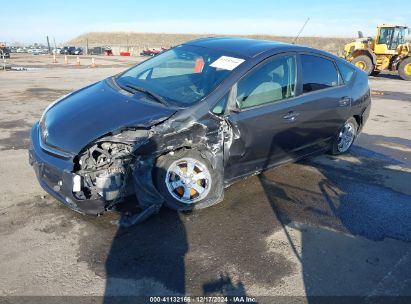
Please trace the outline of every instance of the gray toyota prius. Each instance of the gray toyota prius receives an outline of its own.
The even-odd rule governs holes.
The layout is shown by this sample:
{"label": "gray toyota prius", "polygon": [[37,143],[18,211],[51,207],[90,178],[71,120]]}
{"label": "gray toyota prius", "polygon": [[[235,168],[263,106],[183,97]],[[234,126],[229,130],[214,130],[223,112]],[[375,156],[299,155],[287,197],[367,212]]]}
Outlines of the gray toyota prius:
{"label": "gray toyota prius", "polygon": [[338,154],[347,152],[369,116],[371,99],[367,75],[349,63],[329,53],[306,47],[269,41],[223,37],[194,40],[175,47],[137,65],[122,73],[90,85],[58,99],[45,110],[39,122],[34,124],[31,133],[30,162],[42,187],[55,198],[76,211],[86,214],[99,214],[125,201],[127,197],[135,195],[140,211],[139,220],[157,211],[163,205],[176,210],[188,210],[208,207],[222,201],[225,187],[240,179],[279,165],[323,152]]}

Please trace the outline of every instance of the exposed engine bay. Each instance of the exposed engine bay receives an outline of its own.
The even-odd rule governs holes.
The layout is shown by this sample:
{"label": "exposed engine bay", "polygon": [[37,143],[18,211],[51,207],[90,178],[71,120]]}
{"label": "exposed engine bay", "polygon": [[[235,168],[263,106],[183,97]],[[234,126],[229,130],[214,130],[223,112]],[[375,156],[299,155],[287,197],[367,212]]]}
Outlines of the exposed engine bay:
{"label": "exposed engine bay", "polygon": [[102,198],[111,205],[115,202],[121,201],[127,195],[132,194],[132,189],[126,186],[130,171],[129,163],[133,160],[132,149],[132,145],[122,143],[110,142],[98,142],[85,149],[77,158],[75,164],[74,172],[79,176],[78,180],[73,186],[73,193],[79,199],[95,199]]}

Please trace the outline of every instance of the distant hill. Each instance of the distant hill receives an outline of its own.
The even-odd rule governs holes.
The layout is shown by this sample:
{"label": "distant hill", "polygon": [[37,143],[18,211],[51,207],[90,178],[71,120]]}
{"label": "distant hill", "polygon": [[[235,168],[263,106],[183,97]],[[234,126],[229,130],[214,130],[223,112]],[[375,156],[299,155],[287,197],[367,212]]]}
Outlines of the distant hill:
{"label": "distant hill", "polygon": [[[186,41],[204,37],[219,36],[229,36],[227,35],[205,34],[179,34],[157,33],[122,32],[91,32],[86,33],[66,42],[65,45],[72,45],[85,47],[88,39],[89,47],[96,46],[103,46],[108,45],[113,47],[113,51],[121,51],[128,50],[134,53],[140,52],[143,49],[149,48],[168,47],[180,44]],[[296,43],[320,49],[337,54],[342,51],[344,44],[352,40],[352,38],[337,38],[315,37],[300,37]],[[231,36],[271,40],[291,43],[295,37],[263,35],[229,35]]]}

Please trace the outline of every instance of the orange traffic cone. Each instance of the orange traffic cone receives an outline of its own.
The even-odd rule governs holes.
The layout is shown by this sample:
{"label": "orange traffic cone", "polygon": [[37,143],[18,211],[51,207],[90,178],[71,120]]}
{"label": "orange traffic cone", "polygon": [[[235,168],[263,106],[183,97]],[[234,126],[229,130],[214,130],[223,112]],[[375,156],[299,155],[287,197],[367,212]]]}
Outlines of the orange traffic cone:
{"label": "orange traffic cone", "polygon": [[91,67],[95,68],[96,66],[94,57],[92,57],[91,63]]}
{"label": "orange traffic cone", "polygon": [[53,63],[57,63],[56,55],[54,53],[53,56]]}
{"label": "orange traffic cone", "polygon": [[64,60],[64,64],[68,65],[66,64],[68,64],[68,59],[67,55],[65,55]]}
{"label": "orange traffic cone", "polygon": [[80,60],[79,56],[77,56],[76,63],[79,67],[80,64]]}

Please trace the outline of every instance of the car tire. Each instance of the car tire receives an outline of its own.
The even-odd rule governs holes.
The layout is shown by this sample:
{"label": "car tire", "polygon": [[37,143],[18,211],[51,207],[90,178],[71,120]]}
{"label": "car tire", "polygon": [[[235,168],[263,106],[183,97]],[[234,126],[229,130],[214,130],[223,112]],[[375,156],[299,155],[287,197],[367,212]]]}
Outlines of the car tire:
{"label": "car tire", "polygon": [[375,67],[370,57],[366,55],[361,55],[357,57],[356,57],[352,60],[352,64],[353,64],[362,70],[369,75],[373,72]]}
{"label": "car tire", "polygon": [[202,209],[213,205],[221,201],[223,189],[223,180],[221,174],[214,169],[206,158],[199,151],[192,149],[181,149],[181,150],[169,153],[158,158],[156,162],[154,176],[154,182],[157,190],[164,197],[164,203],[168,208],[179,211],[198,209]]}
{"label": "car tire", "polygon": [[378,76],[379,75],[381,71],[379,71],[375,70],[371,72],[370,76]]}
{"label": "car tire", "polygon": [[349,151],[357,135],[358,129],[358,124],[356,120],[352,117],[347,120],[339,130],[335,137],[331,147],[330,154],[334,155],[338,155],[343,154]]}
{"label": "car tire", "polygon": [[405,59],[399,64],[398,71],[401,78],[408,81],[411,81],[411,57],[409,57]]}

